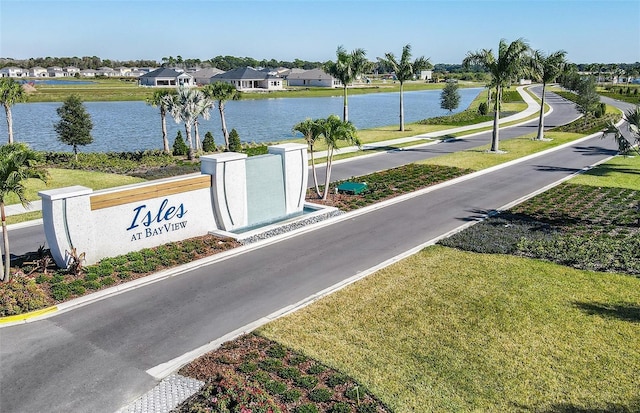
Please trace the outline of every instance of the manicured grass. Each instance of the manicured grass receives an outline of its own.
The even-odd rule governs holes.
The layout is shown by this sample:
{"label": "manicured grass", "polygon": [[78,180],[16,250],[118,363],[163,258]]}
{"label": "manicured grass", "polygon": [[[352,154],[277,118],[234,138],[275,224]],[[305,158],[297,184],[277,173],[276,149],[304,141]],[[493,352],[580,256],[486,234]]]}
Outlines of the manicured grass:
{"label": "manicured grass", "polygon": [[7,216],[6,219],[7,225],[11,225],[40,219],[42,219],[42,211],[38,210],[39,211],[33,211],[22,214]]}
{"label": "manicured grass", "polygon": [[572,183],[583,185],[625,188],[637,190],[640,188],[640,157],[634,156],[630,156],[626,157],[622,156],[615,156],[615,157],[593,169],[572,179]]}
{"label": "manicured grass", "polygon": [[640,279],[616,274],[605,274],[576,270],[540,261],[503,255],[477,254],[440,247],[430,247],[418,254],[378,272],[304,309],[260,328],[259,333],[316,359],[353,377],[365,385],[395,411],[597,411],[616,405],[633,411],[640,385],[640,348],[631,344],[640,341]]}
{"label": "manicured grass", "polygon": [[418,162],[423,164],[427,164],[448,166],[478,170],[484,169],[522,157],[532,153],[542,151],[574,140],[584,135],[573,133],[549,132],[544,135],[552,141],[535,141],[535,133],[521,137],[500,142],[500,149],[507,152],[499,154],[487,153],[490,148],[490,144],[451,154],[444,155]]}
{"label": "manicured grass", "polygon": [[[42,181],[31,179],[27,181],[25,195],[29,201],[39,200],[38,191],[77,185],[85,186],[96,190],[119,186],[136,183],[144,182],[144,179],[131,177],[125,175],[76,170],[50,168],[48,184],[45,185]],[[11,193],[5,201],[7,205],[19,203],[18,199]]]}

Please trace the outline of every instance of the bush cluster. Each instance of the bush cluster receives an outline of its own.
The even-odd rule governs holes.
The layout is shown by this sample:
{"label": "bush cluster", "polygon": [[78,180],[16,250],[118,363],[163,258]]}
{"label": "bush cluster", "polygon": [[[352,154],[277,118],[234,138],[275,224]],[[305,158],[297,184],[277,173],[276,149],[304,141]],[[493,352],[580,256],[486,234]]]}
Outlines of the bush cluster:
{"label": "bush cluster", "polygon": [[47,296],[45,292],[40,288],[32,278],[27,277],[20,275],[16,275],[8,282],[0,283],[0,317],[16,315],[39,309],[44,308],[53,303]]}
{"label": "bush cluster", "polygon": [[599,271],[609,271],[640,275],[640,212],[634,207],[640,198],[640,191],[622,188],[604,188],[566,183],[537,196],[507,211],[486,220],[439,242],[443,245],[483,253],[494,253],[511,254],[547,260],[580,269]]}
{"label": "bush cluster", "polygon": [[172,156],[159,150],[148,150],[146,151],[125,152],[87,153],[79,153],[77,162],[73,153],[61,152],[47,152],[43,153],[44,161],[47,166],[68,169],[73,169],[124,174],[143,168],[168,166],[175,162]]}

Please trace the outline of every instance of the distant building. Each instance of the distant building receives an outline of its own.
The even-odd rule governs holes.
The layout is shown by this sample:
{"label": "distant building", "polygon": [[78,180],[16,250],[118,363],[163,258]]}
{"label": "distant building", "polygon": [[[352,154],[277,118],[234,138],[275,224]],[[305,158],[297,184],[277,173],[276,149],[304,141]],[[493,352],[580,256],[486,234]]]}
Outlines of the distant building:
{"label": "distant building", "polygon": [[211,84],[217,81],[222,81],[228,83],[233,84],[237,90],[244,91],[277,90],[283,90],[283,79],[277,76],[272,75],[266,72],[256,70],[250,67],[245,67],[243,68],[239,68],[213,76],[210,80]]}
{"label": "distant building", "polygon": [[190,74],[193,76],[194,80],[197,85],[205,85],[211,83],[211,78],[219,74],[223,73],[225,72],[221,70],[216,68],[205,68],[196,71]]}
{"label": "distant building", "polygon": [[1,69],[0,70],[0,77],[25,77],[28,75],[28,71],[24,69],[17,67],[5,67]]}
{"label": "distant building", "polygon": [[289,86],[298,86],[321,87],[335,88],[336,87],[342,87],[342,83],[337,79],[328,74],[321,69],[317,68],[300,72],[293,72],[287,75],[287,81]]}
{"label": "distant building", "polygon": [[157,87],[180,86],[185,86],[190,87],[195,85],[193,77],[186,73],[180,73],[173,69],[165,68],[160,68],[138,77],[138,84],[141,86]]}

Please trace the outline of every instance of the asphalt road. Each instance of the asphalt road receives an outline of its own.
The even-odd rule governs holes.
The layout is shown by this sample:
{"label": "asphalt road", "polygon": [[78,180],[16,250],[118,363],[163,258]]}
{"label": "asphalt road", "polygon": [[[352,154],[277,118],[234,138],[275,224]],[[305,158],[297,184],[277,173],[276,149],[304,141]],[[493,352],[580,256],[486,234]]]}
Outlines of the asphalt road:
{"label": "asphalt road", "polygon": [[[614,141],[595,138],[558,151],[443,188],[253,250],[132,291],[126,292],[44,320],[0,329],[0,412],[113,412],[152,388],[157,383],[146,370],[179,356],[258,319],[376,265],[502,206],[615,153]],[[403,151],[399,152],[430,154],[438,147],[449,148],[448,144],[438,144],[421,151]],[[358,161],[338,165],[346,177],[362,174],[341,169]],[[475,146],[489,141],[479,135]],[[380,161],[378,156],[361,161]],[[387,156],[396,160],[398,152]],[[465,138],[464,143],[476,138]]]}

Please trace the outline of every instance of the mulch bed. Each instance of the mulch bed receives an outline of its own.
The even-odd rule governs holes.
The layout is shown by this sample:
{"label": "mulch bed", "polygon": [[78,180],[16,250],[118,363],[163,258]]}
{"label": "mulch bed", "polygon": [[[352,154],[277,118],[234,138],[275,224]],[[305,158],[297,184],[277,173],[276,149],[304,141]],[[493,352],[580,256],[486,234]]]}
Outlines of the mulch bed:
{"label": "mulch bed", "polygon": [[[225,379],[232,377],[240,378],[245,384],[245,388],[257,387],[263,389],[278,407],[284,412],[313,411],[308,409],[310,404],[315,406],[318,412],[366,412],[379,413],[391,411],[364,387],[345,375],[319,363],[312,359],[258,335],[251,333],[224,344],[219,349],[206,354],[181,369],[178,373],[206,382],[204,390],[190,398],[174,411],[181,412],[202,411],[197,409],[214,408],[219,395],[223,391]],[[331,394],[328,400],[319,402],[312,399],[319,389],[327,389]],[[297,400],[286,400],[293,393],[299,393]]]}

